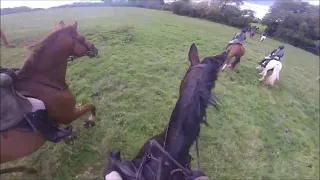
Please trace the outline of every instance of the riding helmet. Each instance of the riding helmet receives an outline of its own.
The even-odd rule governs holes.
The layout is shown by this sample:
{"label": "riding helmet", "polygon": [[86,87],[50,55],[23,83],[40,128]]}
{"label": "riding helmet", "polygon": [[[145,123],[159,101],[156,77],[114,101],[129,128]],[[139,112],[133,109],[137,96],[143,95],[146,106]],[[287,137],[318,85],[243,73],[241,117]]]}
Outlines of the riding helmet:
{"label": "riding helmet", "polygon": [[280,49],[284,49],[284,45],[280,45],[279,47]]}

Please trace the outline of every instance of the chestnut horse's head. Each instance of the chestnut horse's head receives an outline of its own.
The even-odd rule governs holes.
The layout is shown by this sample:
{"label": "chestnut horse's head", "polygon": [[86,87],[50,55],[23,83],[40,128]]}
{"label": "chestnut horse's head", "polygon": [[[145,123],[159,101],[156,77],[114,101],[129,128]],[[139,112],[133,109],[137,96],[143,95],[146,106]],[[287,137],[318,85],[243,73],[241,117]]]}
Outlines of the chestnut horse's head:
{"label": "chestnut horse's head", "polygon": [[86,40],[84,36],[80,35],[77,29],[78,23],[74,21],[74,24],[67,26],[63,24],[59,23],[60,27],[61,28],[57,29],[50,34],[43,40],[38,43],[31,45],[29,48],[33,53],[38,55],[38,58],[44,58],[49,59],[46,56],[58,58],[55,56],[62,56],[67,59],[69,56],[73,56],[80,57],[85,56],[94,57],[98,55],[98,49],[91,43]]}

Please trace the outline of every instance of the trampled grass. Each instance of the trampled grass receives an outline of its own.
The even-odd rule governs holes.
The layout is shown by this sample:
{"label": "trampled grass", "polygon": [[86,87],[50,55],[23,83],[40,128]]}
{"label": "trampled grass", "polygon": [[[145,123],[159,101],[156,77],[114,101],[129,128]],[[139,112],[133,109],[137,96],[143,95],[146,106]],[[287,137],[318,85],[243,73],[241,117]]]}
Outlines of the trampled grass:
{"label": "trampled grass", "polygon": [[[80,32],[99,48],[100,56],[96,59],[82,58],[70,63],[67,74],[68,83],[79,104],[94,102],[98,109],[98,124],[89,130],[82,129],[82,119],[73,123],[78,133],[78,139],[72,145],[48,143],[37,152],[25,159],[7,164],[27,164],[36,168],[40,171],[36,176],[13,174],[0,177],[6,179],[36,178],[41,179],[101,179],[104,160],[110,151],[117,149],[122,151],[124,158],[132,158],[147,139],[161,132],[167,123],[178,96],[179,85],[188,65],[187,55],[191,42],[197,44],[201,59],[221,52],[225,45],[238,30],[230,27],[206,21],[173,15],[169,12],[132,8],[74,8],[70,9],[60,9],[1,16],[1,27],[5,30],[8,40],[16,44],[41,38],[46,35],[61,19],[68,23],[78,19]],[[238,68],[238,73],[221,72],[214,91],[222,103],[221,112],[208,108],[208,121],[212,127],[202,127],[200,139],[200,159],[203,170],[212,179],[319,179],[319,83],[315,80],[319,75],[319,57],[286,44],[284,64],[279,83],[271,89],[260,86],[258,82],[258,75],[254,65],[281,43],[270,39],[262,43],[256,37],[245,44],[246,52]],[[1,67],[19,67],[29,52],[21,47],[12,49],[1,49]]]}

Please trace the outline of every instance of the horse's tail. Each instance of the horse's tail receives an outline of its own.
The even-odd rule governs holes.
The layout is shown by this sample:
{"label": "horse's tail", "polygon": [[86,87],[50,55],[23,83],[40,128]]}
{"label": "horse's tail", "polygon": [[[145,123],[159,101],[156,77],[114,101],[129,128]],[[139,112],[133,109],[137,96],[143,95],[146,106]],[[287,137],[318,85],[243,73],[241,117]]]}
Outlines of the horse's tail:
{"label": "horse's tail", "polygon": [[275,81],[280,79],[280,72],[282,68],[282,64],[280,63],[278,64],[274,67],[274,69],[272,75],[269,76],[267,82],[268,80],[268,84],[273,85]]}

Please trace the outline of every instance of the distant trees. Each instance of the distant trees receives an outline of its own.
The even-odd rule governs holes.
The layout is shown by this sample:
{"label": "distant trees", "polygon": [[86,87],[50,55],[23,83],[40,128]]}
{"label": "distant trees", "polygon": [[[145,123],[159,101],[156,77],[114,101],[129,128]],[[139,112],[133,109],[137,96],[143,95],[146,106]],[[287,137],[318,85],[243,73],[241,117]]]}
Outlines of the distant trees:
{"label": "distant trees", "polygon": [[289,43],[297,47],[299,47],[311,52],[319,55],[319,42],[320,38],[319,31],[319,6],[315,6],[310,4],[306,2],[296,1],[283,1],[277,0],[274,5],[270,8],[269,13],[262,19],[262,23],[267,26],[266,32],[269,36],[273,36],[284,41]]}
{"label": "distant trees", "polygon": [[[253,22],[255,12],[251,10],[241,10],[237,5],[243,3],[243,1],[237,0],[221,0],[219,5],[212,5],[212,2],[208,7],[208,3],[203,2],[201,3],[197,3],[193,4],[189,2],[185,2],[185,0],[179,0],[181,1],[176,1],[170,4],[171,9],[173,13],[180,15],[194,17],[208,20],[241,28],[248,27],[249,23]],[[236,5],[227,4],[232,2]],[[166,9],[167,11],[167,6]]]}
{"label": "distant trees", "polygon": [[161,8],[164,4],[164,0],[102,0],[105,4],[114,5],[120,5],[135,6],[148,8],[157,9],[161,9]]}
{"label": "distant trees", "polygon": [[237,6],[243,5],[244,4],[244,0],[220,0],[220,10],[221,12],[225,10],[226,6],[231,3],[233,3]]}
{"label": "distant trees", "polygon": [[[297,0],[288,1],[282,0],[276,0],[273,6],[269,9],[269,13],[261,20],[255,17],[255,12],[252,10],[240,10],[239,6],[243,4],[244,0],[209,0],[209,2],[194,3],[190,0],[181,0],[170,3],[164,3],[164,0],[103,0],[99,3],[82,2],[65,5],[53,8],[78,7],[89,7],[112,6],[131,6],[171,11],[175,14],[204,19],[241,28],[248,27],[251,22],[261,23],[267,26],[266,30],[267,36],[272,36],[288,43],[306,50],[315,54],[320,54],[319,46],[320,38],[319,32],[320,30],[319,6],[315,6],[308,3]],[[1,9],[1,15],[20,12],[25,12],[41,10],[42,9],[34,9],[23,6],[22,7],[8,8]]]}
{"label": "distant trees", "polygon": [[40,8],[32,8],[25,6],[19,6],[21,7],[7,8],[2,8],[1,11],[1,15],[11,14],[14,13],[25,12],[29,12],[33,11],[44,10]]}

